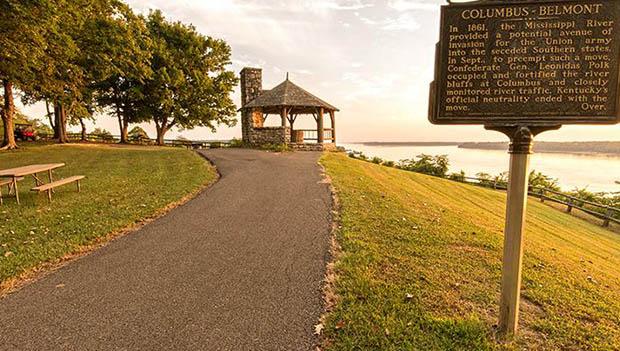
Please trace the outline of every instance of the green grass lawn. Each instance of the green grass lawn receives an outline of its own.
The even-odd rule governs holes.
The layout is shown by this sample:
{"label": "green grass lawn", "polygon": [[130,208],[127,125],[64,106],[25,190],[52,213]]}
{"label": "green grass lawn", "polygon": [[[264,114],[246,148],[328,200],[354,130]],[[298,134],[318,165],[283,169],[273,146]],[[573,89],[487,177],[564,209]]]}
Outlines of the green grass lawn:
{"label": "green grass lawn", "polygon": [[[131,147],[88,145],[37,145],[10,152],[0,152],[0,169],[40,163],[66,163],[65,167],[56,170],[54,174],[56,179],[74,175],[85,175],[81,193],[77,193],[73,184],[57,188],[50,205],[45,194],[36,194],[29,191],[35,184],[31,176],[19,183],[21,206],[16,205],[14,198],[5,198],[4,206],[0,206],[0,282],[5,282],[43,263],[53,262],[104,239],[109,234],[153,216],[169,205],[176,202],[200,189],[217,178],[216,170],[200,156],[184,149],[145,147]],[[6,195],[6,186],[2,193]]]}
{"label": "green grass lawn", "polygon": [[336,280],[334,287],[338,299],[333,311],[326,317],[326,350],[486,350],[509,349],[553,350],[620,350],[620,235],[532,200],[529,205],[525,241],[520,335],[513,343],[496,342],[495,330],[498,314],[505,201],[505,193],[380,166],[347,158],[344,154],[326,153],[321,160],[337,191],[341,207],[341,228],[336,236],[342,249],[335,264]]}

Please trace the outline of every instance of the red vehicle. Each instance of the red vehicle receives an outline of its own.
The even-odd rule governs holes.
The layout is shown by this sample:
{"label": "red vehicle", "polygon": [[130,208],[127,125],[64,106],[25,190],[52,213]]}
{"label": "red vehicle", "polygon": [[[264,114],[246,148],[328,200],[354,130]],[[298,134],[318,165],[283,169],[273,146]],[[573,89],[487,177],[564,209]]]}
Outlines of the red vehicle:
{"label": "red vehicle", "polygon": [[25,141],[29,140],[36,141],[37,139],[37,133],[32,124],[16,124],[15,126],[14,133],[15,139],[18,141]]}

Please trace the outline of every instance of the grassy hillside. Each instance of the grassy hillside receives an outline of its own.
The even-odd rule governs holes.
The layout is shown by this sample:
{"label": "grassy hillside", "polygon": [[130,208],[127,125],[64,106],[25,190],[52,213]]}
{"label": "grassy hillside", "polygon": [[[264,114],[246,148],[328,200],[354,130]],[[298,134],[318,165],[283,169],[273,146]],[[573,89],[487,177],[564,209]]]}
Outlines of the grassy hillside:
{"label": "grassy hillside", "polygon": [[[50,145],[46,146],[29,146],[13,152],[0,152],[0,169],[40,163],[66,163],[66,167],[54,171],[56,179],[78,174],[87,176],[82,185],[82,192],[78,194],[72,184],[56,189],[52,204],[48,204],[46,196],[30,192],[33,182],[31,176],[19,183],[20,189],[21,206],[16,205],[14,198],[7,198],[0,208],[0,282],[16,276],[33,267],[45,262],[52,262],[68,254],[78,251],[85,246],[103,239],[110,233],[154,215],[163,208],[177,201],[216,179],[216,172],[204,159],[192,152],[183,149],[163,148],[80,145]],[[6,195],[6,186],[2,193]]]}
{"label": "grassy hillside", "polygon": [[326,328],[326,350],[485,350],[508,349],[558,350],[620,350],[620,235],[611,232],[534,201],[529,204],[525,248],[520,337],[511,344],[496,343],[495,326],[498,317],[505,199],[504,193],[353,160],[342,154],[328,153],[321,158],[341,201],[341,228],[337,238],[343,250],[337,259],[335,291],[339,296],[338,303],[328,317]]}

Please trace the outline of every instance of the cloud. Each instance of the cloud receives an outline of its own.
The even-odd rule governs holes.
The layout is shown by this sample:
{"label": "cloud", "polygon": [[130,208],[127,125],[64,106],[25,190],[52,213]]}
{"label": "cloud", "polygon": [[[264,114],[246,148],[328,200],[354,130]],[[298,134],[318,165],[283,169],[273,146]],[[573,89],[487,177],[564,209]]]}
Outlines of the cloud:
{"label": "cloud", "polygon": [[344,72],[340,80],[351,87],[345,96],[345,100],[356,100],[360,98],[368,97],[376,98],[380,97],[388,91],[392,90],[395,82],[398,78],[395,74],[387,74],[381,77],[365,76],[359,73],[351,72]]}
{"label": "cloud", "polygon": [[414,31],[420,28],[420,24],[418,22],[413,16],[408,13],[405,13],[394,19],[389,19],[385,21],[381,28],[388,31]]}
{"label": "cloud", "polygon": [[379,26],[380,29],[388,31],[414,31],[420,28],[420,25],[416,19],[412,14],[406,13],[401,14],[397,17],[393,18],[388,18],[377,20],[373,19],[363,16],[356,12],[355,15],[362,23],[371,26]]}
{"label": "cloud", "polygon": [[311,71],[312,70],[300,68],[302,69],[297,69],[291,68],[283,69],[277,66],[275,66],[274,68],[273,66],[273,71],[277,73],[282,73],[287,72],[285,73],[290,74],[290,78],[294,80],[295,76],[302,75],[311,75],[315,74]]}
{"label": "cloud", "polygon": [[344,0],[340,1],[334,0],[323,0],[321,1],[311,1],[312,7],[329,9],[336,10],[357,10],[365,8],[373,7],[375,5],[371,3],[362,2],[361,0]]}
{"label": "cloud", "polygon": [[250,58],[245,55],[241,58],[236,59],[234,58],[231,60],[233,64],[239,67],[263,67],[267,64],[265,60],[258,60]]}
{"label": "cloud", "polygon": [[424,10],[438,10],[441,5],[445,4],[445,2],[437,0],[423,1],[425,0],[389,0],[388,5],[389,7],[398,11]]}
{"label": "cloud", "polygon": [[380,23],[379,21],[376,21],[366,17],[360,16],[359,18],[361,22],[367,25],[371,25],[372,26],[376,25]]}

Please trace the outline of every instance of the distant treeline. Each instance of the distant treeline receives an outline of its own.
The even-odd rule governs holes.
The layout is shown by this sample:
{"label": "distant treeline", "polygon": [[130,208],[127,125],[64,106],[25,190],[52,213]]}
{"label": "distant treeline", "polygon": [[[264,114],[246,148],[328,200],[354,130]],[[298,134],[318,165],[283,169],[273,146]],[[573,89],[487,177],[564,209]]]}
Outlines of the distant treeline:
{"label": "distant treeline", "polygon": [[[534,152],[543,153],[563,153],[586,154],[599,154],[620,155],[620,142],[534,142]],[[465,143],[459,144],[459,148],[470,149],[495,150],[508,150],[508,142],[481,142],[479,143],[469,142]]]}

